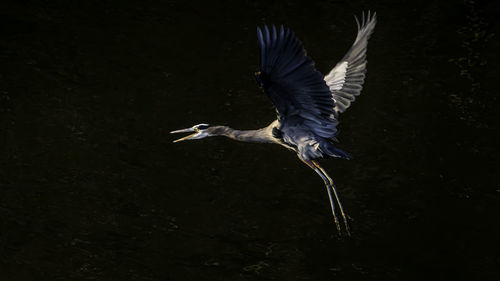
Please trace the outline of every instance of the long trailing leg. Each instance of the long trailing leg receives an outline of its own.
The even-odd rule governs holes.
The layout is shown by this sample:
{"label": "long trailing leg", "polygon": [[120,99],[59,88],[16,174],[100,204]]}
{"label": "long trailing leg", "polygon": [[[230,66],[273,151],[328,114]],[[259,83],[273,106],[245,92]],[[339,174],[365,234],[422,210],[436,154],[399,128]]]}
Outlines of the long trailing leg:
{"label": "long trailing leg", "polygon": [[[312,160],[313,165],[326,177],[330,185],[330,187],[334,194],[337,203],[339,207],[344,224],[345,225],[347,234],[350,236],[349,226],[348,223],[347,218],[345,214],[339,197],[336,191],[336,189],[335,185],[333,181],[319,164],[316,160]],[[331,195],[330,197],[330,201],[332,201]]]}
{"label": "long trailing leg", "polygon": [[[299,155],[299,159],[307,165],[317,173],[323,180],[325,184],[329,197],[332,212],[334,219],[335,224],[339,233],[340,234],[341,234],[341,230],[338,218],[337,218],[336,214],[334,201],[332,195],[332,189],[335,193],[335,189],[331,187],[331,180],[321,167],[318,166],[320,165],[315,164],[314,161],[302,159]],[[349,229],[347,229],[347,232],[350,236],[349,232]],[[341,204],[340,206],[339,204],[340,208],[342,208]]]}

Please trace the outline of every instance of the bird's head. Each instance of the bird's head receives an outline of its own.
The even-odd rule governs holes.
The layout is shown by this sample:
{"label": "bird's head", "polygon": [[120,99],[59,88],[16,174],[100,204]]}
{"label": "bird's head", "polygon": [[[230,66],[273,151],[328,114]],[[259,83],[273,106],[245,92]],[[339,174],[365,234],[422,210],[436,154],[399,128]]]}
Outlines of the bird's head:
{"label": "bird's head", "polygon": [[186,140],[202,139],[203,138],[209,137],[210,135],[208,128],[210,128],[210,124],[199,124],[190,128],[182,129],[169,132],[172,134],[179,133],[186,133],[191,132],[193,133],[189,135],[173,141],[174,143]]}

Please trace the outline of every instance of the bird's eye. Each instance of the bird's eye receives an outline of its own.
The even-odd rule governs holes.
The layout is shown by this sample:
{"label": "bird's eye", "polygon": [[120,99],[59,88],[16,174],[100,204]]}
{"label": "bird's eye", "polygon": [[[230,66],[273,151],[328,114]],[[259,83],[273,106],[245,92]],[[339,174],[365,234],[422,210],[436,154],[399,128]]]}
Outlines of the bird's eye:
{"label": "bird's eye", "polygon": [[198,130],[204,130],[208,128],[210,126],[207,124],[199,124],[201,125],[197,125],[195,128]]}

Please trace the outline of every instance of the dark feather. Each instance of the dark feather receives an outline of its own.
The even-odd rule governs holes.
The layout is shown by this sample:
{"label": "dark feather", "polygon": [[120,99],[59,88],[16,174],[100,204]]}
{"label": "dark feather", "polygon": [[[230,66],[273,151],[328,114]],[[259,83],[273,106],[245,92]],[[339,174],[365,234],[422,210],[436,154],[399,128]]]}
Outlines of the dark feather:
{"label": "dark feather", "polygon": [[301,125],[317,136],[330,139],[335,137],[337,120],[335,120],[334,101],[329,88],[323,78],[322,74],[315,69],[313,60],[308,56],[302,44],[288,28],[280,27],[278,31],[275,26],[265,26],[257,29],[257,33],[260,50],[260,72],[256,74],[256,78],[260,85],[268,95],[277,109],[280,126],[286,126],[287,120],[301,118]]}

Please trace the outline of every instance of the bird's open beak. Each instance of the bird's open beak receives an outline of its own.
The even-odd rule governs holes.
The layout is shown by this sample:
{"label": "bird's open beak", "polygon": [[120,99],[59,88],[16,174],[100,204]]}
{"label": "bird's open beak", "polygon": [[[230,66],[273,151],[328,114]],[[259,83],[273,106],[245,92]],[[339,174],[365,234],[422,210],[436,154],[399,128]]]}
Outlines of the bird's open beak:
{"label": "bird's open beak", "polygon": [[182,129],[169,132],[172,134],[179,133],[181,133],[196,132],[194,133],[179,139],[177,139],[173,141],[174,143],[178,142],[195,138],[199,133],[193,128],[185,128],[187,129]]}

